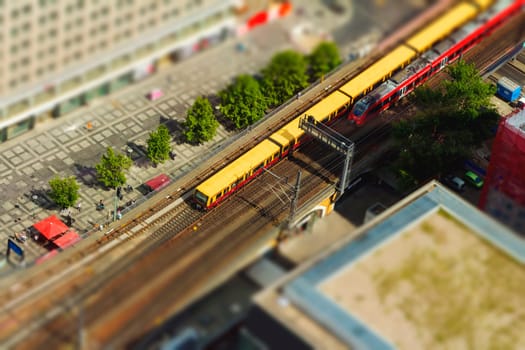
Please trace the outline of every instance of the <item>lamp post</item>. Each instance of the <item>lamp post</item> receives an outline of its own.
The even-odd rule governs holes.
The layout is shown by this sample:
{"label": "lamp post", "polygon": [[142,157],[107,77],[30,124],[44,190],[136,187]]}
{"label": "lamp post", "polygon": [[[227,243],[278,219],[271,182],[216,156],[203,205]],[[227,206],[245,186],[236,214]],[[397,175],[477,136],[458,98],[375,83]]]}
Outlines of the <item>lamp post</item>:
{"label": "lamp post", "polygon": [[33,194],[32,197],[33,202],[33,206],[32,215],[33,219],[35,218],[36,202],[38,198],[39,197],[35,194]]}
{"label": "lamp post", "polygon": [[118,196],[118,191],[116,188],[115,192],[114,203],[113,220],[114,221],[116,221],[116,219],[118,204],[119,199]]}
{"label": "lamp post", "polygon": [[132,160],[132,152],[133,152],[132,148],[128,146],[126,150],[129,156],[130,160]]}

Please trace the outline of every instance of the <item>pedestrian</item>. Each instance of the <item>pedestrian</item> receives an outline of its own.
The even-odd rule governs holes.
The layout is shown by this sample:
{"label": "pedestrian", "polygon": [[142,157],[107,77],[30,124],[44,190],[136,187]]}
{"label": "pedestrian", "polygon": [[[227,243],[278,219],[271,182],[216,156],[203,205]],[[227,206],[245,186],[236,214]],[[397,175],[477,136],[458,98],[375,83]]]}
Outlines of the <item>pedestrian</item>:
{"label": "pedestrian", "polygon": [[81,211],[81,204],[82,203],[78,202],[76,207],[79,212]]}
{"label": "pedestrian", "polygon": [[118,210],[117,213],[117,218],[119,221],[122,217],[122,214],[120,210]]}

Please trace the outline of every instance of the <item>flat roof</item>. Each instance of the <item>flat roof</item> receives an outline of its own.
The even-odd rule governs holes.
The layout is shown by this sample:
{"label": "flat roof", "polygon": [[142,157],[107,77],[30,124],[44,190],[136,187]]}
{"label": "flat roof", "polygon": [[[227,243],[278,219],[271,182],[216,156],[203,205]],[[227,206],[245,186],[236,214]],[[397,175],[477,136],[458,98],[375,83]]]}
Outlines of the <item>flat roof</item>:
{"label": "flat roof", "polygon": [[[273,291],[282,291],[281,298],[285,298],[294,308],[279,308],[279,319],[290,329],[310,339],[313,330],[298,327],[298,313],[310,321],[310,328],[319,327],[347,346],[378,349],[447,347],[468,348],[469,344],[463,342],[470,337],[479,345],[505,341],[512,348],[525,347],[525,337],[518,333],[521,326],[508,320],[519,319],[517,314],[525,301],[521,286],[525,284],[525,241],[494,220],[439,184],[433,181],[392,207],[360,229],[357,238],[343,241],[322,256],[306,263]],[[291,310],[296,314],[292,317],[285,314]],[[264,297],[260,297],[261,305],[265,309]]]}

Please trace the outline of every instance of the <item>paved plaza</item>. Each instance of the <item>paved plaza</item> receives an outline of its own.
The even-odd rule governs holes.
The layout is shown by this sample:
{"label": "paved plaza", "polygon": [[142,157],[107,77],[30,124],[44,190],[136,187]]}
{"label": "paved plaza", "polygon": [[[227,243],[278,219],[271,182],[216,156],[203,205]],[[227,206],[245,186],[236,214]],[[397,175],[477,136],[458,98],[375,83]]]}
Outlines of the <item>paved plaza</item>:
{"label": "paved plaza", "polygon": [[[198,95],[211,97],[231,82],[232,78],[242,73],[252,74],[258,72],[269,60],[274,53],[294,47],[287,34],[292,25],[309,18],[303,14],[270,23],[238,39],[232,39],[163,70],[141,82],[92,103],[58,119],[36,126],[34,130],[0,145],[0,189],[3,199],[0,205],[0,224],[2,241],[6,242],[7,238],[30,227],[36,222],[53,214],[60,216],[59,210],[48,196],[49,180],[57,175],[61,177],[75,175],[80,186],[81,211],[71,208],[73,220],[72,228],[82,235],[86,235],[98,225],[112,219],[110,213],[113,207],[114,190],[105,190],[96,180],[95,166],[108,146],[132,157],[134,164],[127,174],[128,182],[135,188],[162,172],[173,178],[177,178],[193,168],[207,152],[211,152],[230,135],[221,125],[214,140],[200,146],[191,146],[183,142],[181,135],[187,109]],[[145,154],[148,134],[163,122],[170,130],[175,158],[155,167],[150,164]],[[27,262],[46,253],[49,249],[29,239],[23,246]],[[154,88],[163,89],[164,97],[152,102],[146,96]],[[120,206],[132,199],[139,199],[144,195],[135,189],[132,193],[125,193]],[[248,50],[239,53],[235,45],[240,41],[246,43]],[[106,211],[96,211],[96,204],[102,199],[106,205]],[[330,17],[325,17],[329,24]]]}
{"label": "paved plaza", "polygon": [[[135,188],[162,172],[176,179],[190,170],[204,157],[213,152],[231,134],[221,126],[215,138],[204,145],[192,146],[184,143],[181,137],[182,127],[187,109],[198,96],[211,97],[230,83],[235,76],[243,73],[252,74],[258,72],[275,53],[290,48],[303,51],[309,48],[299,47],[301,41],[291,35],[294,28],[305,23],[323,29],[318,31],[319,35],[326,37],[346,23],[353,17],[362,22],[362,17],[354,16],[349,4],[344,13],[338,14],[326,8],[321,1],[312,3],[294,0],[295,12],[286,18],[272,22],[240,38],[229,40],[161,71],[143,81],[123,89],[111,95],[94,101],[90,104],[58,119],[36,126],[34,130],[0,145],[0,189],[2,196],[0,207],[0,236],[4,242],[15,233],[30,227],[36,222],[53,214],[60,216],[59,210],[48,197],[48,181],[56,175],[62,177],[75,175],[80,186],[80,201],[83,210],[71,209],[73,220],[72,228],[84,237],[99,224],[110,220],[114,191],[106,190],[96,181],[95,166],[108,146],[132,157],[134,164],[127,174],[128,182]],[[175,158],[155,167],[150,164],[145,155],[148,134],[163,122],[170,130]],[[21,244],[29,262],[46,253],[49,249],[29,239],[25,244]],[[343,55],[347,56],[352,45],[354,37],[337,37]],[[153,88],[161,88],[165,95],[152,103],[146,96]],[[135,189],[132,193],[124,193],[124,198],[120,205],[134,199],[140,200],[144,195]],[[96,211],[96,204],[102,199],[106,204],[106,211]],[[241,53],[236,49],[238,42],[246,43],[247,50]]]}

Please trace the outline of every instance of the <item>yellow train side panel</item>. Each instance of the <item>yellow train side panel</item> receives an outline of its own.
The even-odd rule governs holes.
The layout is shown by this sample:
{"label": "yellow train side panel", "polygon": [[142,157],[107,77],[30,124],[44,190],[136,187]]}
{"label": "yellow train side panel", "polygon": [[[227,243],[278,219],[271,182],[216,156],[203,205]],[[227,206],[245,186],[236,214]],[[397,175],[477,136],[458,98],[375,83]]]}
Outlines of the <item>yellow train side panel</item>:
{"label": "yellow train side panel", "polygon": [[360,95],[361,93],[369,91],[376,83],[384,81],[387,78],[391,76],[394,71],[410,62],[417,54],[411,49],[403,45],[400,45],[385,56],[373,64],[351,80],[340,88],[338,89],[354,99]]}
{"label": "yellow train side panel", "polygon": [[338,91],[336,91],[329,95],[306,111],[304,114],[309,115],[314,117],[314,119],[320,122],[327,120],[329,116],[338,111],[342,107],[350,103],[350,98],[344,94]]}
{"label": "yellow train side panel", "polygon": [[279,147],[267,139],[263,141],[212,176],[199,185],[196,189],[210,198],[220,193],[224,189],[229,187],[233,183],[242,178],[242,176],[258,166],[273,155],[279,151]]}
{"label": "yellow train side panel", "polygon": [[474,5],[465,2],[457,5],[426,27],[411,37],[406,42],[407,44],[416,49],[421,53],[429,48],[435,43],[449,35],[453,31],[469,20],[475,17],[478,11]]}

